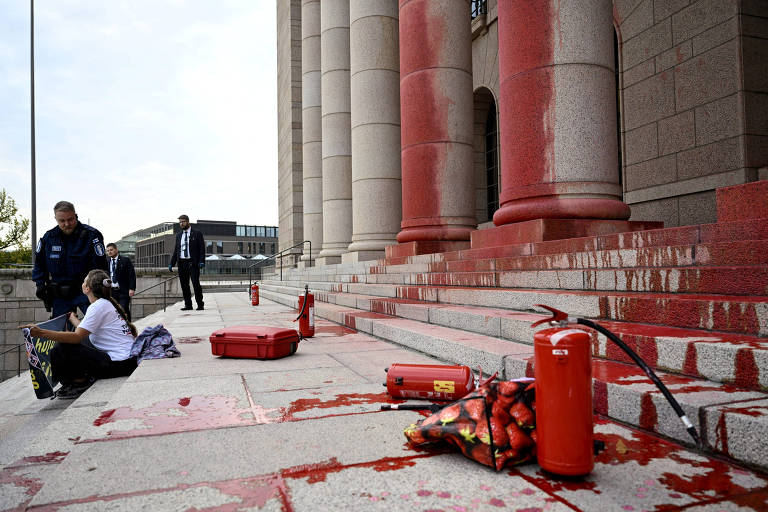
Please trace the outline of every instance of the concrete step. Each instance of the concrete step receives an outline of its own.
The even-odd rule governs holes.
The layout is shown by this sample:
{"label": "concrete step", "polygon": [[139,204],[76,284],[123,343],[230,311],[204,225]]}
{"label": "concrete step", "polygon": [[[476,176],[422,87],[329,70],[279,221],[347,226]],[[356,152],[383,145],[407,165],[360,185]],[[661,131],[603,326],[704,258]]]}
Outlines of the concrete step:
{"label": "concrete step", "polygon": [[344,293],[417,300],[445,304],[477,306],[507,309],[518,311],[534,311],[534,304],[544,304],[565,311],[574,316],[693,329],[701,329],[768,337],[768,300],[763,296],[678,293],[674,294],[660,293],[655,294],[617,291],[599,291],[492,288],[484,288],[453,286],[437,286],[289,281],[264,281],[261,286],[284,286],[303,289],[306,283],[321,301],[323,292]]}
{"label": "concrete step", "polygon": [[[316,301],[316,314],[321,317],[440,359],[448,363],[463,364],[475,368],[481,367],[485,374],[497,372],[501,378],[508,379],[533,375],[533,349],[531,345],[403,318],[394,318],[385,314]],[[768,469],[768,446],[762,441],[768,433],[768,394],[731,385],[662,372],[657,372],[663,383],[668,386],[700,433],[707,447],[713,451],[748,464]],[[619,362],[595,359],[593,363],[593,391],[595,410],[617,420],[670,437],[684,443],[690,443],[690,438],[674,412],[644,373],[635,366]],[[264,297],[295,308],[296,300],[292,294],[283,294],[265,288]]]}
{"label": "concrete step", "polygon": [[472,259],[484,259],[557,254],[589,253],[593,252],[657,247],[660,248],[746,241],[768,241],[768,218],[751,218],[710,224],[677,227],[567,239],[466,250],[389,259],[383,260],[385,264],[397,264],[427,262],[442,262]]}
{"label": "concrete step", "polygon": [[[726,383],[732,383],[747,389],[768,390],[768,339],[755,336],[625,322],[601,321],[599,323],[619,336],[653,368],[675,373]],[[538,313],[506,310],[497,308],[440,304],[408,299],[389,298],[347,293],[322,292],[315,296],[317,300],[364,311],[409,319],[532,345],[535,330],[530,327],[531,323],[548,316]],[[631,362],[629,357],[601,334],[591,331],[593,338],[593,356],[624,362]],[[289,295],[297,294],[298,288],[270,287],[266,290]]]}

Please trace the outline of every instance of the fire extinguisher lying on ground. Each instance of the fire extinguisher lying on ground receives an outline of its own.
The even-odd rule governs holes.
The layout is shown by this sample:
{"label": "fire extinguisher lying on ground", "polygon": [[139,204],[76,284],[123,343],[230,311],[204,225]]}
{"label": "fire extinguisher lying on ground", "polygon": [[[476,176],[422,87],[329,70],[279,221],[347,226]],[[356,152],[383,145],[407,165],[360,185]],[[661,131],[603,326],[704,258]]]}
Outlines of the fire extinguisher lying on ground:
{"label": "fire extinguisher lying on ground", "polygon": [[[384,384],[389,395],[394,398],[406,398],[454,401],[464,396],[475,389],[476,383],[473,373],[468,366],[448,365],[427,365],[395,363],[385,370],[387,377]],[[398,408],[396,405],[391,408]]]}
{"label": "fire extinguisher lying on ground", "polygon": [[298,331],[302,338],[308,338],[313,337],[315,333],[314,316],[314,296],[308,289],[308,285],[305,285],[305,293],[298,296],[298,305],[299,313],[297,317],[294,321],[299,321],[299,327]]}

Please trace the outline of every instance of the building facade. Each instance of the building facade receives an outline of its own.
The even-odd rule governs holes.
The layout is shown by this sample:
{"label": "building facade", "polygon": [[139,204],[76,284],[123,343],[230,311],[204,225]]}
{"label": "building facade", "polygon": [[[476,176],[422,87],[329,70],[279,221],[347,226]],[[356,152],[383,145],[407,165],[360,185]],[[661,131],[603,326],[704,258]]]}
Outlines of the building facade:
{"label": "building facade", "polygon": [[136,250],[136,243],[141,240],[160,234],[170,232],[173,230],[173,222],[163,222],[150,227],[138,230],[126,235],[116,242],[115,243],[121,255],[128,257],[132,260],[135,260]]}
{"label": "building facade", "polygon": [[[191,226],[202,232],[206,245],[206,257],[215,256],[212,260],[223,259],[229,259],[234,256],[249,259],[260,255],[270,257],[278,252],[278,227],[274,226],[239,225],[235,222],[227,221],[199,220]],[[139,267],[167,267],[173,253],[176,236],[180,229],[178,223],[167,223],[167,229],[161,232],[154,233],[149,237],[136,242],[136,252],[135,265]]]}
{"label": "building facade", "polygon": [[393,255],[465,248],[471,240],[524,241],[528,222],[544,219],[579,220],[583,234],[631,228],[632,221],[662,222],[667,227],[716,221],[715,188],[768,178],[768,4],[755,0],[539,0],[535,2],[520,0],[277,0],[280,250],[311,240],[312,254],[294,248],[296,259],[324,264],[382,258],[386,246]]}

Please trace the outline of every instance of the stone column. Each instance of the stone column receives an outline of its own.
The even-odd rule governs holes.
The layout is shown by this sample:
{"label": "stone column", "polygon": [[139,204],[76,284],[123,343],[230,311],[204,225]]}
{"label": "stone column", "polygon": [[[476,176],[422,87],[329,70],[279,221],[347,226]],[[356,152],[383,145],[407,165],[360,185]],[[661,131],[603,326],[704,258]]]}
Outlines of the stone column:
{"label": "stone column", "polygon": [[608,0],[538,0],[534,1],[498,0],[500,99],[499,103],[502,183],[501,206],[494,216],[496,226],[533,219],[627,219],[630,214],[629,207],[621,201],[622,193],[618,180],[613,45],[612,5]]}
{"label": "stone column", "polygon": [[[320,98],[321,97],[320,62],[320,0],[302,0],[302,123],[303,133],[302,137],[303,183],[303,218],[304,240],[311,241],[312,261],[316,258],[321,248],[323,240],[322,181],[322,160],[321,143],[322,139]],[[310,261],[309,246],[303,248],[304,253],[300,259],[306,263]]]}
{"label": "stone column", "polygon": [[384,247],[395,243],[401,220],[400,124],[398,0],[350,0],[350,57],[352,169],[352,242],[348,248],[349,252],[342,257],[343,261],[358,261],[384,258]]}
{"label": "stone column", "polygon": [[352,228],[350,85],[349,20],[349,0],[321,0],[321,68],[322,140],[323,235],[323,245],[317,264],[328,264],[339,263],[341,254],[346,253],[351,240]]}
{"label": "stone column", "polygon": [[[435,242],[468,241],[470,232],[476,227],[473,170],[473,112],[470,5],[469,0],[400,0],[400,65],[402,152],[402,192],[403,212],[402,229],[397,236],[398,242]],[[439,250],[441,246],[433,243],[430,250]]]}

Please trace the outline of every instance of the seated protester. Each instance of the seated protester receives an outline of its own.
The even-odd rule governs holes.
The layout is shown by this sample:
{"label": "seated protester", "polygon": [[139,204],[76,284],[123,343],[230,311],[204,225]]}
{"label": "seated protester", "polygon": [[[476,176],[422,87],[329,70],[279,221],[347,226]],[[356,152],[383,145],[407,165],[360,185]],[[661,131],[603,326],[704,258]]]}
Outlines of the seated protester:
{"label": "seated protester", "polygon": [[135,326],[129,322],[123,309],[111,296],[111,282],[107,273],[101,270],[90,270],[82,284],[82,290],[89,300],[90,304],[83,319],[78,321],[76,314],[68,313],[70,322],[75,326],[74,332],[53,331],[41,329],[34,325],[27,325],[32,336],[47,338],[58,342],[51,352],[51,366],[54,379],[62,383],[62,387],[56,392],[56,397],[64,399],[75,399],[91,386],[96,379],[117,377],[130,375],[137,366],[137,358],[129,356],[137,332]]}

